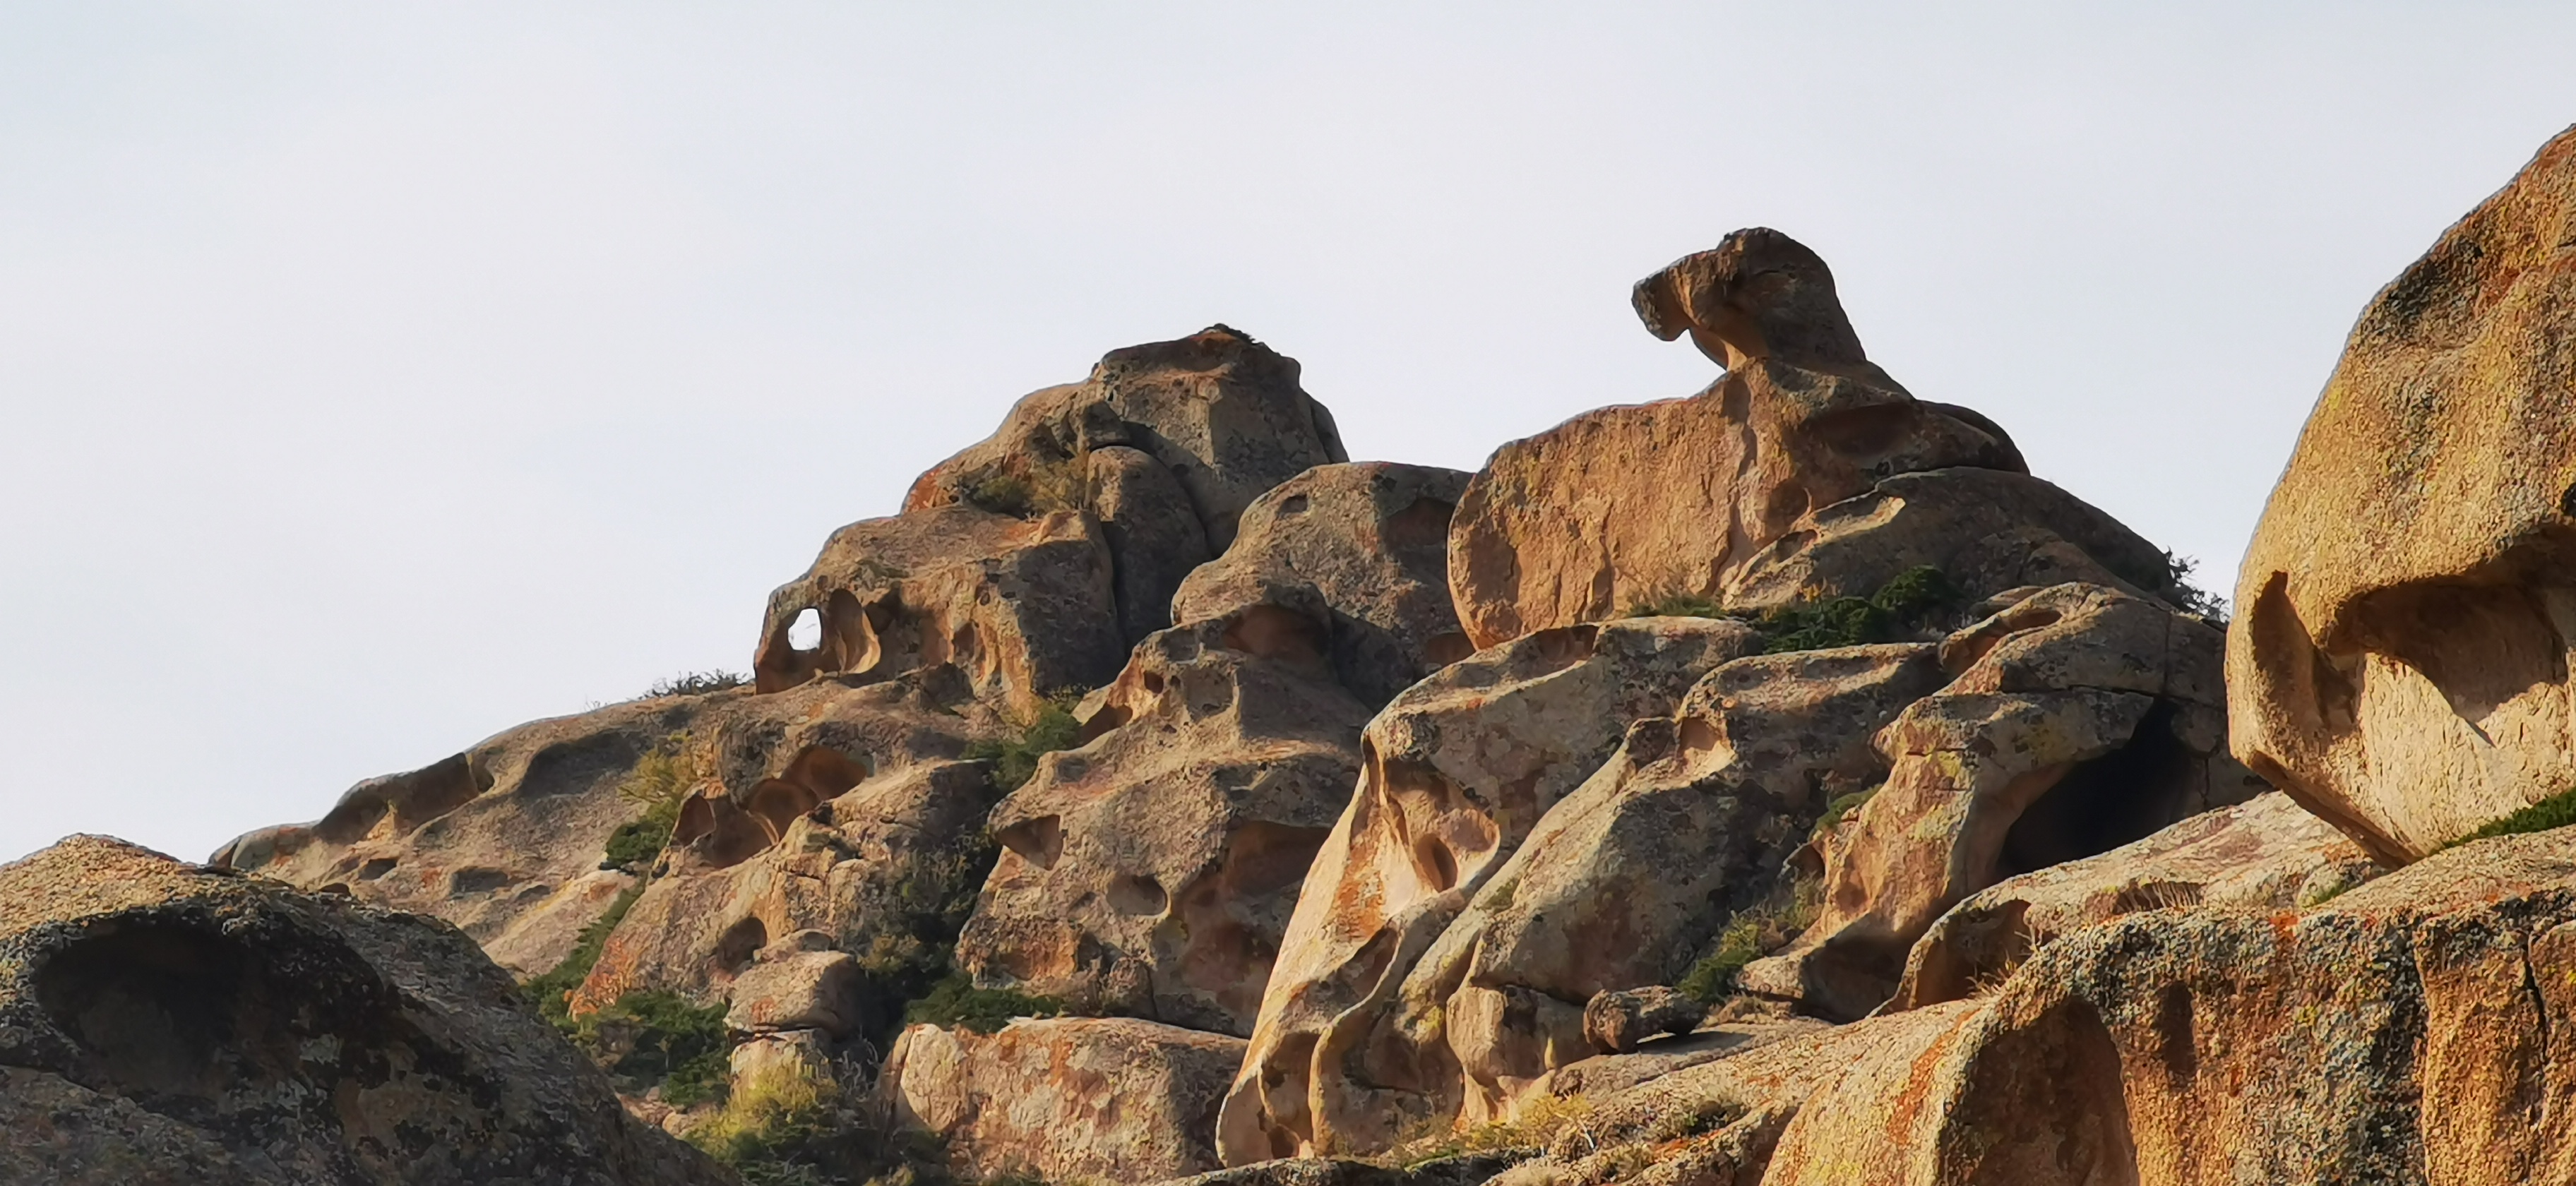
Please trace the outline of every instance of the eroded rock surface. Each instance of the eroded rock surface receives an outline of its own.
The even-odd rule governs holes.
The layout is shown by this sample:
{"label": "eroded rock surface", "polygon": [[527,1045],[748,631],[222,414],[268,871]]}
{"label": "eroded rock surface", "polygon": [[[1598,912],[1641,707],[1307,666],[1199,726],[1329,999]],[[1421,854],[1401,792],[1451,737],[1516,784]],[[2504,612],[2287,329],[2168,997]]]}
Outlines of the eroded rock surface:
{"label": "eroded rock surface", "polygon": [[1173,615],[1180,623],[1213,619],[1255,605],[1293,607],[1328,618],[1326,650],[1337,682],[1373,709],[1435,669],[1470,653],[1447,593],[1447,544],[1450,518],[1470,475],[1439,468],[1371,462],[1316,467],[1274,487],[1242,512],[1238,537],[1222,557],[1193,571],[1172,600]]}
{"label": "eroded rock surface", "polygon": [[2249,765],[2388,860],[2410,860],[2576,782],[2576,691],[2570,688],[2568,657],[2576,623],[2576,431],[2576,353],[2568,348],[2576,313],[2576,129],[2554,138],[2506,187],[2470,212],[2365,308],[2268,504],[2240,571],[2228,662],[2235,748]]}
{"label": "eroded rock surface", "polygon": [[1239,1039],[1127,1018],[1060,1018],[1016,1021],[992,1035],[923,1025],[907,1028],[888,1060],[883,1081],[897,1121],[943,1138],[951,1166],[972,1181],[1023,1175],[1051,1182],[1147,1182],[1205,1172],[1218,1166],[1209,1139],[1217,1106],[1244,1046]]}
{"label": "eroded rock surface", "polygon": [[1944,640],[1940,664],[1954,676],[1940,692],[1906,708],[1877,739],[1890,769],[1881,790],[1814,840],[1825,888],[1820,917],[1787,951],[1745,969],[1742,984],[1828,1018],[1850,1020],[1873,1010],[1893,993],[1908,950],[1943,911],[2003,878],[2107,851],[2195,813],[2249,799],[2263,787],[2224,753],[2219,631],[2200,620],[2105,587],[2071,584],[2040,591]]}
{"label": "eroded rock surface", "polygon": [[1228,1100],[1221,1142],[1233,1164],[1289,1155],[1315,1142],[1317,1111],[1340,1108],[1338,1056],[1366,1038],[1406,970],[1547,812],[1613,752],[1631,720],[1664,714],[1705,671],[1754,647],[1753,631],[1734,621],[1642,619],[1539,632],[1449,666],[1401,694],[1369,724],[1359,782],[1310,872],[1261,1003],[1250,1054]]}
{"label": "eroded rock surface", "polygon": [[[1688,334],[1728,372],[1696,397],[1587,412],[1547,432],[1502,446],[1468,487],[1452,528],[1450,582],[1468,637],[1481,648],[1540,629],[1612,618],[1634,606],[1682,595],[1729,603],[1738,572],[1758,551],[1792,533],[1807,513],[1861,494],[1889,475],[1965,465],[2023,471],[2020,456],[2000,429],[1976,414],[1916,400],[1863,355],[1820,257],[1777,231],[1736,231],[1718,248],[1678,262],[1637,286],[1639,314],[1660,337]],[[1873,586],[1807,592],[1867,595]]]}
{"label": "eroded rock surface", "polygon": [[116,840],[78,836],[0,870],[0,1113],[10,1124],[0,1148],[0,1178],[43,1183],[478,1184],[725,1183],[732,1178],[698,1154],[628,1118],[603,1074],[529,1012],[511,980],[456,930],[430,920],[181,863]]}
{"label": "eroded rock surface", "polygon": [[959,962],[982,983],[1056,996],[1087,1012],[1121,1012],[1236,1035],[1247,1033],[1302,879],[1358,773],[1357,738],[1368,710],[1333,681],[1326,655],[1330,621],[1256,604],[1222,617],[1161,632],[1141,645],[1118,681],[1088,705],[1091,742],[1043,758],[1034,778],[992,812],[991,831],[1005,848],[959,941]]}
{"label": "eroded rock surface", "polygon": [[[649,811],[636,797],[640,771],[661,767],[659,791],[685,798],[671,833],[677,870],[688,874],[732,869],[778,847],[803,816],[870,779],[960,757],[973,739],[1000,731],[1000,722],[971,698],[954,670],[938,669],[858,687],[828,678],[771,696],[743,690],[639,700],[515,728],[420,771],[361,782],[317,824],[265,828],[226,845],[211,862],[310,888],[340,889],[368,902],[440,917],[461,927],[505,967],[525,978],[561,964],[581,933],[658,862],[653,857],[631,868],[602,868],[611,836]],[[934,843],[977,824],[950,814],[886,825],[856,848],[910,847],[902,828],[935,822]],[[981,786],[981,770],[967,766],[946,776],[951,793],[961,777]],[[729,880],[746,880],[774,866],[765,862]],[[730,926],[750,914],[736,910],[716,925]]]}
{"label": "eroded rock surface", "polygon": [[2199,905],[2132,914],[2055,939],[1986,996],[1872,1018],[1688,1068],[1607,1098],[1543,1158],[1496,1179],[1517,1186],[1602,1182],[1815,1184],[1865,1182],[2047,1186],[2127,1182],[2174,1184],[2413,1182],[2507,1183],[2576,1181],[2576,1055],[2558,1018],[2576,995],[2576,838],[2565,831],[2479,842],[2441,854],[2308,910]]}

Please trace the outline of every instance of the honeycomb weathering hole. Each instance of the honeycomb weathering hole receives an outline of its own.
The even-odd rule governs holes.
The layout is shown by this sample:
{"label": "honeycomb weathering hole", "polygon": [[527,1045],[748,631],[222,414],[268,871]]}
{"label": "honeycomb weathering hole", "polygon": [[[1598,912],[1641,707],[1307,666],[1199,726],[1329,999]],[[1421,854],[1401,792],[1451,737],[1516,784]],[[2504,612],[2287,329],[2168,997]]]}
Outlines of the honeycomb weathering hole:
{"label": "honeycomb weathering hole", "polygon": [[2178,818],[2199,758],[2175,735],[2171,725],[2176,710],[2161,701],[2140,722],[2128,743],[2111,754],[2078,763],[2027,808],[2006,832],[1995,880],[2100,854],[2150,835]]}
{"label": "honeycomb weathering hole", "polygon": [[822,621],[820,611],[812,607],[807,607],[799,612],[790,622],[787,632],[788,646],[797,651],[814,651],[819,649],[822,639]]}

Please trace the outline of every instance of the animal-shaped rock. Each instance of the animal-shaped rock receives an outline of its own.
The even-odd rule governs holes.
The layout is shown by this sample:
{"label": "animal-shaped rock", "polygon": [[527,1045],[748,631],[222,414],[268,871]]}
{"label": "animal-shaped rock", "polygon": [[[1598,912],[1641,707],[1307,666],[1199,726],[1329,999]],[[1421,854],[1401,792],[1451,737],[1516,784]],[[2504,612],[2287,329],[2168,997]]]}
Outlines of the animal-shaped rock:
{"label": "animal-shaped rock", "polygon": [[0,1132],[0,1180],[68,1186],[369,1186],[716,1185],[734,1178],[701,1155],[626,1115],[606,1076],[528,1009],[515,984],[453,927],[331,894],[304,893],[271,881],[193,866],[104,837],[75,837],[0,870]]}
{"label": "animal-shaped rock", "polygon": [[[1468,637],[1481,648],[1539,629],[1605,619],[1638,606],[1681,595],[1728,603],[1739,569],[1766,546],[1790,534],[1805,514],[1865,492],[1887,475],[1957,466],[2026,469],[2003,431],[1974,413],[1916,400],[1866,358],[1840,307],[1825,262],[1783,234],[1758,228],[1734,233],[1718,248],[1680,261],[1638,285],[1637,305],[1650,330],[1667,339],[1687,333],[1729,370],[1696,397],[1588,412],[1540,435],[1503,445],[1470,485],[1452,525],[1450,582]],[[1806,591],[1866,595],[1874,587]]]}
{"label": "animal-shaped rock", "polygon": [[2576,636],[2576,422],[2576,214],[2576,128],[2555,137],[2506,187],[2470,212],[2365,308],[2268,504],[2241,567],[2227,663],[2234,747],[2250,766],[2388,861],[2415,860],[2490,821],[2576,785],[2576,695],[2568,661]]}

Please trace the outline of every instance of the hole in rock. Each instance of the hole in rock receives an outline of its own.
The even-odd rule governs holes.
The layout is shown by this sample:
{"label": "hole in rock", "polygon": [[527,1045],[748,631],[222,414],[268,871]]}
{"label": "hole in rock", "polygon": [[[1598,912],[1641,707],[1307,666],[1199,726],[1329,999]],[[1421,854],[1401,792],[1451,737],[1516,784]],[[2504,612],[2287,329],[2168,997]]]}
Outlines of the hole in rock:
{"label": "hole in rock", "polygon": [[737,973],[749,966],[757,952],[768,943],[767,927],[757,918],[747,917],[727,928],[716,942],[714,954],[717,964],[729,973]]}
{"label": "hole in rock", "polygon": [[365,862],[358,871],[356,875],[360,881],[369,881],[379,879],[391,872],[397,865],[397,858],[379,857]]}
{"label": "hole in rock", "polygon": [[1122,874],[1112,878],[1107,891],[1107,900],[1112,909],[1121,914],[1132,916],[1159,916],[1169,906],[1169,896],[1160,883],[1152,877]]}
{"label": "hole in rock", "polygon": [[822,616],[818,608],[808,607],[798,613],[789,626],[787,635],[789,646],[798,651],[813,651],[819,649],[822,638]]}
{"label": "hole in rock", "polygon": [[489,867],[469,866],[457,869],[450,876],[449,897],[458,897],[493,891],[506,885],[513,879],[507,871]]}
{"label": "hole in rock", "polygon": [[2008,830],[1996,872],[1996,880],[2102,853],[2152,834],[2180,817],[2198,759],[2170,728],[2174,707],[2160,701],[2142,720],[2128,744],[2108,755],[2079,763],[2028,807]]}
{"label": "hole in rock", "polygon": [[1257,605],[1244,610],[1225,630],[1220,646],[1264,658],[1293,662],[1311,662],[1319,660],[1324,650],[1320,627],[1304,616],[1275,606]]}
{"label": "hole in rock", "polygon": [[1278,514],[1282,517],[1301,515],[1309,509],[1310,499],[1307,495],[1299,494],[1284,499],[1279,505]]}
{"label": "hole in rock", "polygon": [[1042,870],[1051,870],[1062,854],[1062,830],[1059,816],[1050,814],[1023,821],[998,830],[994,834],[994,839],[1006,848]]}

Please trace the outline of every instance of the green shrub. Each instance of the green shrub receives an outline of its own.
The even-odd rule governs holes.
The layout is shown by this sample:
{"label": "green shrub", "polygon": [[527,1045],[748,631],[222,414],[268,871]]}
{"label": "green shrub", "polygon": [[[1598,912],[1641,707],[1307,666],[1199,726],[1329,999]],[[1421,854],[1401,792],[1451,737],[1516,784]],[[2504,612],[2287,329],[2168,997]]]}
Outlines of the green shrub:
{"label": "green shrub", "polygon": [[993,763],[993,780],[1004,794],[1022,787],[1036,772],[1039,757],[1046,753],[1074,748],[1079,744],[1080,726],[1071,713],[1081,694],[1065,691],[1050,698],[1016,738],[976,742],[966,747],[966,758]]}
{"label": "green shrub", "polygon": [[686,672],[654,682],[644,694],[644,699],[701,695],[741,687],[751,682],[746,675],[721,670],[710,670],[698,672]]}
{"label": "green shrub", "polygon": [[1746,965],[1782,948],[1813,922],[1820,909],[1821,885],[1803,877],[1767,901],[1737,913],[1721,931],[1711,950],[1694,965],[1674,988],[1702,1004],[1716,1005],[1735,993],[1737,976]]}
{"label": "green shrub", "polygon": [[1883,783],[1874,785],[1863,790],[1849,793],[1839,796],[1829,803],[1811,832],[1811,839],[1830,831],[1847,813],[1864,805],[1882,789]]}
{"label": "green shrub", "polygon": [[671,842],[684,801],[711,774],[703,758],[692,751],[690,734],[678,732],[663,737],[641,758],[618,789],[620,799],[643,808],[643,814],[614,830],[606,844],[601,867],[641,871]]}
{"label": "green shrub", "polygon": [[995,513],[1024,517],[1033,510],[1033,493],[1028,482],[1017,475],[1006,472],[997,472],[982,476],[967,484],[961,492],[970,504]]}
{"label": "green shrub", "polygon": [[2201,588],[2190,579],[2200,566],[2196,558],[2178,555],[2168,550],[2160,550],[2161,559],[2151,568],[2141,569],[2134,565],[2113,567],[2114,574],[2134,585],[2164,598],[2186,613],[2202,617],[2221,627],[2226,625],[2229,605],[2226,599]]}
{"label": "green shrub", "polygon": [[1917,566],[1894,577],[1869,598],[1845,597],[1769,611],[1753,624],[1764,640],[1764,653],[1771,654],[1893,641],[1934,621],[1939,614],[1960,602],[1961,594],[1937,567]]}
{"label": "green shrub", "polygon": [[1088,464],[1086,457],[1077,455],[1064,460],[1026,462],[1021,470],[993,468],[974,475],[961,483],[957,490],[967,503],[991,512],[1026,518],[1053,511],[1078,509],[1086,500]]}
{"label": "green shrub", "polygon": [[1013,1019],[1024,1017],[1055,1017],[1066,1012],[1063,1003],[1053,998],[1023,994],[1011,991],[976,988],[963,973],[953,973],[907,1007],[905,1017],[908,1024],[931,1024],[947,1028],[961,1028],[985,1034],[997,1032]]}
{"label": "green shrub", "polygon": [[2576,788],[2544,799],[2491,822],[2454,842],[2458,844],[2499,836],[2537,832],[2576,825]]}
{"label": "green shrub", "polygon": [[642,886],[640,882],[619,895],[607,910],[580,933],[574,948],[556,967],[524,983],[521,988],[542,1015],[561,1029],[569,1030],[572,1024],[568,1014],[567,996],[581,985],[597,962],[609,935],[623,919],[641,894]]}
{"label": "green shrub", "polygon": [[697,1006],[678,993],[659,988],[626,992],[612,1004],[561,1024],[568,1036],[628,1090],[639,1094],[661,1085],[666,1101],[683,1108],[724,1096],[730,1047],[724,1023],[724,1005]]}

